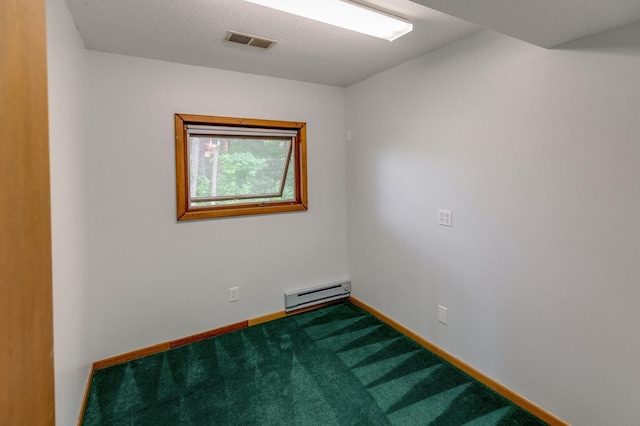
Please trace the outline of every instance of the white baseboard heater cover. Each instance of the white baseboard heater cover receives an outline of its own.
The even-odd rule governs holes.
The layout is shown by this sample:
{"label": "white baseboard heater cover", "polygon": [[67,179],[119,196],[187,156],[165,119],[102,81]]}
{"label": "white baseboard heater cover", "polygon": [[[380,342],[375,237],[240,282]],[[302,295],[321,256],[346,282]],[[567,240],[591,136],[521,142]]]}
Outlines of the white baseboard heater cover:
{"label": "white baseboard heater cover", "polygon": [[285,304],[285,311],[288,312],[322,303],[346,298],[350,296],[351,285],[351,281],[345,281],[308,288],[303,290],[287,292],[284,294]]}

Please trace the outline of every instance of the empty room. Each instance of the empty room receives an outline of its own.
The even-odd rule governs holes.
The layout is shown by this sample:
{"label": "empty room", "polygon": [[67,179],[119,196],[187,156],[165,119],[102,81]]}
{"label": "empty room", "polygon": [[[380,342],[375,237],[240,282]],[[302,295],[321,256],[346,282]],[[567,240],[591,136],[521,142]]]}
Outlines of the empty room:
{"label": "empty room", "polygon": [[[51,279],[55,424],[78,424],[83,413],[116,425],[114,408],[87,391],[91,375],[113,367],[98,363],[130,354],[163,356],[164,345],[214,330],[230,331],[210,340],[243,338],[245,351],[260,333],[287,329],[295,338],[277,348],[312,345],[328,352],[331,338],[348,377],[338,378],[346,396],[328,396],[310,385],[307,403],[324,399],[362,408],[352,418],[302,415],[294,406],[281,423],[273,421],[275,413],[253,408],[252,417],[225,418],[228,424],[528,424],[516,409],[545,423],[593,426],[637,424],[640,416],[640,347],[635,326],[640,325],[640,62],[640,3],[626,0],[596,1],[386,0],[338,1],[406,25],[401,33],[374,35],[323,21],[343,12],[310,17],[277,8],[265,0],[114,1],[98,0],[46,0],[43,12],[47,23],[30,28],[46,37],[51,227]],[[417,374],[410,388],[394,375],[393,402],[382,402],[384,363],[367,365],[355,360],[364,331],[352,329],[356,321],[367,324],[385,339],[418,344],[410,350],[436,352],[499,398],[501,410],[455,421],[453,403],[443,403],[440,412],[419,417],[427,403],[410,397],[439,370]],[[239,169],[246,164],[274,166],[274,180],[265,191],[243,189]],[[296,308],[285,306],[286,295],[302,296],[334,286],[341,294]],[[258,136],[282,159],[248,157]],[[377,421],[347,384],[359,382],[375,406]],[[341,335],[322,323],[333,314],[345,328]],[[176,408],[176,424],[195,424]],[[466,383],[450,393],[458,405]],[[246,150],[240,160],[227,160],[235,149]],[[244,393],[250,407],[255,390]],[[139,424],[119,416],[123,424]]]}

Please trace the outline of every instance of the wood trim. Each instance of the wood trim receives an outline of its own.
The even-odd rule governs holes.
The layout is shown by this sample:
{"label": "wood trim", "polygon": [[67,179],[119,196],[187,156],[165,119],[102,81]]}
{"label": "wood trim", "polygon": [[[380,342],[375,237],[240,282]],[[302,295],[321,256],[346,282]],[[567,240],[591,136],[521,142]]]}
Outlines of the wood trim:
{"label": "wood trim", "polygon": [[91,383],[95,369],[95,368],[92,364],[89,374],[86,385],[82,403],[78,419],[77,426],[82,426],[82,423],[86,409],[87,403],[89,396],[90,389]]}
{"label": "wood trim", "polygon": [[281,311],[228,325],[215,329],[143,348],[94,362],[90,371],[78,422],[78,426],[81,426],[89,395],[91,382],[95,371],[104,368],[158,353],[216,336],[274,320],[295,315],[327,306],[343,302],[347,299],[342,299],[316,305],[290,312]]}
{"label": "wood trim", "polygon": [[0,17],[0,120],[3,140],[0,147],[0,332],[3,340],[0,352],[0,423],[8,425],[53,425],[55,421],[53,344],[52,277],[49,157],[47,65],[45,18],[45,0],[4,0]]}
{"label": "wood trim", "polygon": [[230,332],[249,327],[249,321],[243,321],[233,324],[224,327],[190,336],[170,342],[170,348],[174,348],[197,342],[206,339]]}
{"label": "wood trim", "polygon": [[569,424],[546,410],[520,395],[456,357],[434,344],[430,342],[411,330],[358,299],[351,296],[350,300],[354,305],[358,306],[367,311],[392,327],[415,341],[480,382],[489,387],[522,408],[553,426],[569,426]]}
{"label": "wood trim", "polygon": [[188,344],[192,343],[222,334],[248,327],[248,321],[244,321],[236,323],[182,338],[162,343],[139,349],[130,352],[105,359],[93,363],[93,370],[97,370],[114,365],[134,360],[142,357],[151,355]]}
{"label": "wood trim", "polygon": [[[367,311],[403,334],[415,341],[480,382],[494,390],[517,405],[553,426],[569,426],[569,424],[546,410],[511,390],[505,386],[420,336],[411,330],[358,299],[351,296],[348,300]],[[112,365],[126,362],[219,335],[290,316],[317,309],[326,306],[343,302],[345,299],[312,306],[291,312],[280,311],[182,338],[144,348],[95,362],[90,373],[80,416],[79,424],[80,426],[88,398],[91,380],[95,371]]]}
{"label": "wood trim", "polygon": [[215,211],[209,210],[199,210],[193,209],[182,214],[178,219],[179,221],[216,218],[242,216],[275,213],[280,213],[307,210],[307,207],[301,204],[282,204],[280,205],[268,205],[264,207],[257,206],[253,207],[243,207],[235,206],[231,208],[220,209]]}
{"label": "wood trim", "polygon": [[278,319],[295,315],[305,312],[315,310],[323,307],[340,303],[344,302],[347,298],[323,303],[295,310],[290,312],[282,311],[277,312],[252,319],[249,320],[249,326],[252,326],[271,321]]}
{"label": "wood trim", "polygon": [[255,318],[235,323],[211,330],[143,348],[94,362],[92,368],[91,375],[96,370],[158,353],[226,333],[285,317],[294,315],[338,303],[344,300],[338,300],[316,305],[287,313],[285,311],[281,311]]}
{"label": "wood trim", "polygon": [[270,314],[269,314],[255,318],[249,320],[249,326],[253,326],[271,321],[278,319],[283,318],[287,316],[287,313],[284,311],[281,311]]}
{"label": "wood trim", "polygon": [[300,177],[299,181],[300,201],[304,208],[308,210],[308,186],[307,163],[307,147],[306,140],[307,142],[306,124],[299,129],[300,135],[300,142],[298,145],[299,151],[299,165],[300,169],[299,176]]}
{"label": "wood trim", "polygon": [[207,124],[224,125],[250,127],[268,127],[290,129],[300,129],[307,124],[303,122],[298,122],[275,120],[271,120],[247,118],[242,118],[218,116],[212,116],[178,113],[174,114],[184,122],[188,122],[194,124]]}
{"label": "wood trim", "polygon": [[176,176],[176,198],[177,214],[178,220],[186,214],[188,203],[188,185],[187,172],[188,168],[187,164],[188,158],[186,139],[186,130],[184,127],[184,121],[179,114],[175,114],[174,118],[175,122],[175,144]]}
{"label": "wood trim", "polygon": [[[306,146],[306,122],[297,122],[242,118],[209,116],[177,113],[174,114],[176,163],[176,204],[177,220],[181,221],[218,218],[251,215],[304,211],[308,209],[308,198]],[[231,205],[192,207],[189,202],[189,181],[188,177],[189,159],[187,133],[186,126],[190,124],[219,125],[264,128],[285,129],[298,130],[298,135],[295,145],[296,200],[276,202],[254,203]]]}
{"label": "wood trim", "polygon": [[142,357],[151,355],[165,351],[170,349],[170,342],[166,342],[136,350],[112,357],[98,361],[93,363],[93,371],[114,365],[134,360]]}

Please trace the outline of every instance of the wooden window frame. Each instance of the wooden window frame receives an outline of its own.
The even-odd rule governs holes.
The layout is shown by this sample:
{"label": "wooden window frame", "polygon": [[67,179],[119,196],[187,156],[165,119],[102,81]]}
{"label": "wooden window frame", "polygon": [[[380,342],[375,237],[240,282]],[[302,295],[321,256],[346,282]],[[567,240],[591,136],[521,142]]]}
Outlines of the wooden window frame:
{"label": "wooden window frame", "polygon": [[[279,213],[297,211],[303,211],[308,210],[306,144],[306,123],[285,121],[198,115],[175,113],[176,176],[177,220],[181,221],[227,217]],[[223,126],[243,128],[255,128],[293,130],[297,131],[292,154],[295,159],[294,165],[295,181],[295,200],[268,202],[255,202],[233,205],[201,206],[191,206],[189,200],[189,175],[188,134],[187,125],[200,125]]]}

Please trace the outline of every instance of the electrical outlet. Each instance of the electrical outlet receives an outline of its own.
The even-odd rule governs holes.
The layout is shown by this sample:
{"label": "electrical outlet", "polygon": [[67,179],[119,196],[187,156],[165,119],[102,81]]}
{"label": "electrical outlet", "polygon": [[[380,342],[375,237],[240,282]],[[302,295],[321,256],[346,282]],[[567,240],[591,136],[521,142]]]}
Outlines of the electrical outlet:
{"label": "electrical outlet", "polygon": [[439,305],[438,308],[438,321],[444,325],[447,325],[447,308],[441,305]]}
{"label": "electrical outlet", "polygon": [[444,210],[440,209],[438,212],[438,221],[439,225],[445,226],[452,227],[452,211],[450,210]]}
{"label": "electrical outlet", "polygon": [[231,287],[233,288],[229,288],[229,300],[230,302],[234,302],[239,300],[239,288],[237,287]]}

